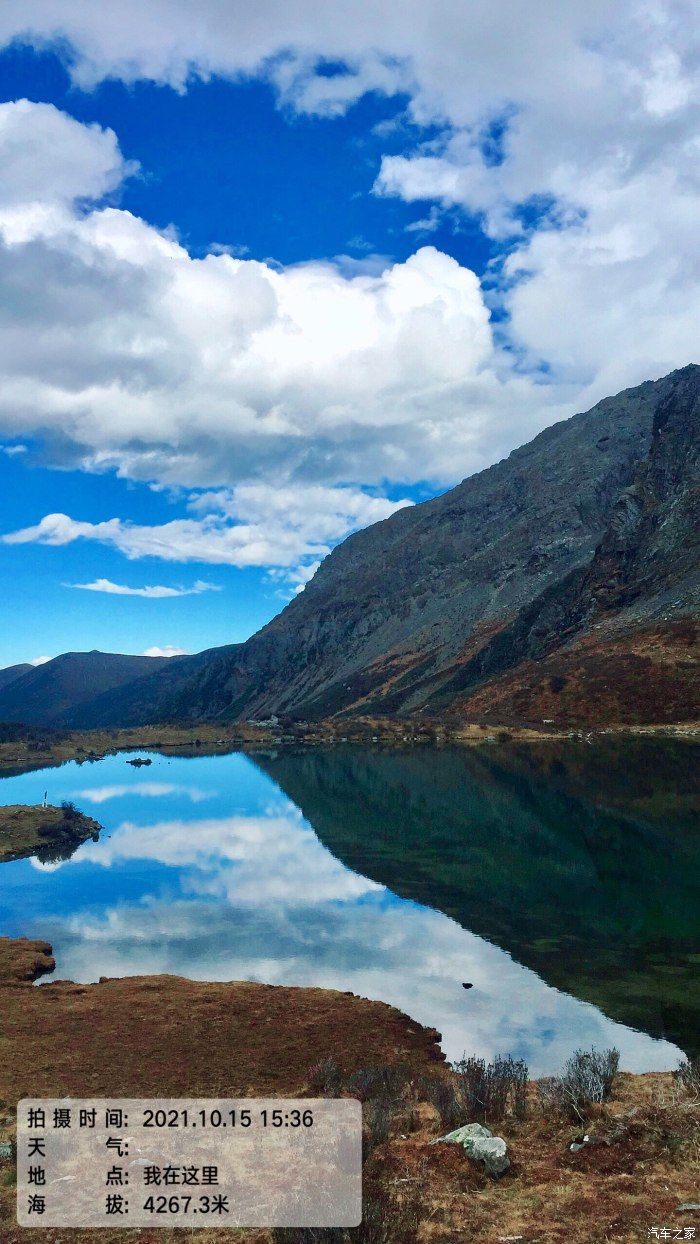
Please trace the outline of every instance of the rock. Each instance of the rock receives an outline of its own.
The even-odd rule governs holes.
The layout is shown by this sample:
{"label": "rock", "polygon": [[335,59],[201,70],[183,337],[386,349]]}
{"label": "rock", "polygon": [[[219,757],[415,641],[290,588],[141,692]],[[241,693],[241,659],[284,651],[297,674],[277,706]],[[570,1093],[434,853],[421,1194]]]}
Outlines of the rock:
{"label": "rock", "polygon": [[462,987],[466,990],[473,988],[473,984],[470,982],[462,982]]}
{"label": "rock", "polygon": [[11,1143],[7,1142],[2,1142],[0,1145],[0,1160],[8,1159],[12,1157],[12,1147]]}
{"label": "rock", "polygon": [[502,1138],[494,1136],[489,1129],[478,1123],[472,1123],[463,1126],[438,1139],[438,1141],[461,1144],[466,1152],[473,1160],[483,1162],[486,1172],[495,1178],[501,1175],[510,1167],[506,1143]]}
{"label": "rock", "polygon": [[128,759],[126,763],[134,767],[149,766],[152,764],[152,760],[149,758],[142,758],[138,757],[133,759]]}

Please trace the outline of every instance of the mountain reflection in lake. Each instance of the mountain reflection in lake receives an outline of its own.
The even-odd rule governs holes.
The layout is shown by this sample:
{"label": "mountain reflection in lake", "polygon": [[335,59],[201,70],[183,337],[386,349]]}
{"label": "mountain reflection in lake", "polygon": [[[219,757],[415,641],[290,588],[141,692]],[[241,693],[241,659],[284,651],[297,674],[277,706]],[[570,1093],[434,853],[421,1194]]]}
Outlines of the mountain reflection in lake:
{"label": "mountain reflection in lake", "polygon": [[106,826],[100,842],[82,845],[69,860],[48,865],[26,860],[0,866],[0,933],[44,937],[52,942],[60,976],[89,982],[103,975],[172,972],[198,979],[250,979],[276,983],[333,987],[388,1001],[442,1032],[447,1055],[511,1053],[527,1060],[535,1074],[554,1072],[576,1046],[617,1044],[630,1071],[674,1067],[689,1044],[693,1014],[691,925],[697,914],[697,848],[691,836],[693,747],[655,744],[655,756],[627,753],[639,774],[614,783],[615,763],[572,747],[536,762],[530,754],[489,749],[394,753],[349,749],[249,758],[239,755],[190,759],[154,757],[146,780],[118,755],[95,765],[70,765],[0,781],[1,803],[37,802],[48,785],[50,802],[71,799]]}

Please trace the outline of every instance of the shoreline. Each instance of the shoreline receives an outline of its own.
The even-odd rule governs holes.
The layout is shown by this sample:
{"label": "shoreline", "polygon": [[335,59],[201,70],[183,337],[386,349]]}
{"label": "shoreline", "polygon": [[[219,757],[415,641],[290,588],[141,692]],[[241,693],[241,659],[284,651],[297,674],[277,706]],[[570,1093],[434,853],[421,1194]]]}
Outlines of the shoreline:
{"label": "shoreline", "polygon": [[227,754],[238,750],[248,754],[264,748],[322,748],[348,745],[371,746],[400,750],[415,747],[477,746],[497,743],[540,744],[550,742],[649,737],[691,740],[700,738],[700,723],[694,722],[601,725],[595,729],[532,723],[514,724],[417,722],[397,719],[355,719],[351,721],[306,723],[283,726],[251,725],[151,726],[113,730],[59,731],[16,725],[17,737],[0,743],[0,778],[57,766],[68,762],[95,763],[109,756],[130,750],[187,756]]}

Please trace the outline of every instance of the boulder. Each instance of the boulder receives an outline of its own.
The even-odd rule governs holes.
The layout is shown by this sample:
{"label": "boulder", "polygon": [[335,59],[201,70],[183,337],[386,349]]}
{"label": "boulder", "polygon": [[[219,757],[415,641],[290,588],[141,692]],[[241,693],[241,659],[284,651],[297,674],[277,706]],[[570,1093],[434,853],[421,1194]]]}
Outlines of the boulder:
{"label": "boulder", "polygon": [[473,1160],[482,1162],[488,1174],[494,1177],[502,1175],[510,1166],[506,1142],[501,1138],[493,1135],[489,1129],[479,1123],[472,1123],[463,1126],[439,1138],[438,1141],[461,1144],[466,1152]]}

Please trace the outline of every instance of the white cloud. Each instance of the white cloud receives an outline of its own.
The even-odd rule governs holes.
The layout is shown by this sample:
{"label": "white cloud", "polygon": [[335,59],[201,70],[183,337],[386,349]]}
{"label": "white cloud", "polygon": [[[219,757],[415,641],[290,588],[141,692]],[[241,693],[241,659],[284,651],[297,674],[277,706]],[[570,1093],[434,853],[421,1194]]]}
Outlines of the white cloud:
{"label": "white cloud", "polygon": [[171,645],[167,645],[163,647],[153,646],[145,650],[142,655],[147,657],[160,658],[170,658],[184,655],[188,655],[187,650]]}
{"label": "white cloud", "polygon": [[[692,360],[698,311],[699,101],[694,5],[687,0],[575,0],[554,8],[543,0],[471,0],[344,5],[262,0],[222,19],[220,0],[159,0],[86,6],[71,0],[6,0],[0,13],[0,38],[68,39],[74,80],[85,87],[111,74],[132,81],[144,76],[185,90],[191,76],[255,74],[270,79],[285,107],[333,117],[368,89],[409,95],[402,119],[403,153],[382,160],[376,191],[428,205],[421,224],[434,222],[436,208],[473,213],[502,248],[505,264],[492,270],[490,295],[508,315],[498,328],[504,351],[493,340],[484,295],[476,276],[430,246],[400,264],[304,263],[283,270],[224,252],[193,260],[175,238],[114,207],[96,207],[133,169],[119,152],[113,133],[73,122],[48,106],[25,103],[0,107],[0,186],[0,272],[14,311],[0,326],[0,434],[54,438],[63,463],[191,488],[231,488],[273,478],[284,488],[429,480],[448,484],[498,458],[544,425],[615,390]],[[247,536],[219,518],[194,527],[115,535],[123,543],[176,538],[185,549],[207,548],[205,560],[293,565],[287,541],[255,531]],[[346,65],[330,77],[323,71],[323,58]],[[306,562],[322,554],[302,540]],[[415,126],[432,125],[428,146]]]}
{"label": "white cloud", "polygon": [[29,204],[41,204],[44,211],[68,208],[78,199],[98,200],[119,187],[126,176],[136,171],[137,165],[122,158],[114,131],[95,125],[82,124],[50,104],[22,99],[4,104],[0,110],[0,146],[3,176],[0,182],[0,209],[10,215],[23,212]]}
{"label": "white cloud", "polygon": [[441,219],[441,212],[433,203],[427,216],[412,222],[405,226],[404,232],[425,234],[433,232],[440,227]]}
{"label": "white cloud", "polygon": [[290,486],[280,489],[261,484],[195,494],[190,503],[192,510],[203,517],[180,519],[158,526],[135,525],[115,518],[98,524],[74,520],[65,514],[48,514],[37,525],[2,536],[5,544],[41,543],[60,547],[80,539],[92,540],[114,547],[130,559],[154,557],[167,561],[253,566],[293,567],[296,575],[306,573],[297,568],[326,554],[334,543],[351,530],[384,518],[406,504],[368,495],[358,489]]}
{"label": "white cloud", "polygon": [[[494,349],[488,313],[476,275],[433,247],[423,247],[404,262],[366,271],[366,260],[342,271],[334,263],[309,262],[282,269],[220,253],[194,260],[177,240],[116,207],[59,206],[40,169],[34,182],[24,176],[22,209],[0,207],[0,278],[11,295],[12,314],[0,322],[0,433],[16,436],[44,435],[65,464],[118,472],[126,477],[194,488],[276,480],[281,489],[294,484],[336,486],[355,479],[371,485],[428,477],[448,481],[486,464],[543,422],[541,393],[525,379],[511,376],[510,362]],[[16,134],[7,154],[0,125],[0,174],[24,131],[38,148],[47,111],[29,104],[12,118]],[[86,197],[105,188],[105,167],[118,168],[112,136],[107,135],[81,185]],[[48,142],[57,151],[62,140],[50,108]],[[78,122],[67,121],[64,141],[71,145]],[[77,173],[69,179],[71,194],[81,189]],[[509,409],[518,409],[516,430]]]}
{"label": "white cloud", "polygon": [[108,594],[141,597],[150,599],[173,598],[194,595],[209,591],[221,591],[221,587],[198,579],[191,588],[175,588],[167,586],[155,585],[136,588],[118,584],[103,578],[89,583],[81,584],[77,583],[63,585],[82,590]]}
{"label": "white cloud", "polygon": [[36,667],[44,664],[52,660],[54,658],[51,656],[42,655],[44,656],[39,656],[33,659],[29,660],[29,664]]}

